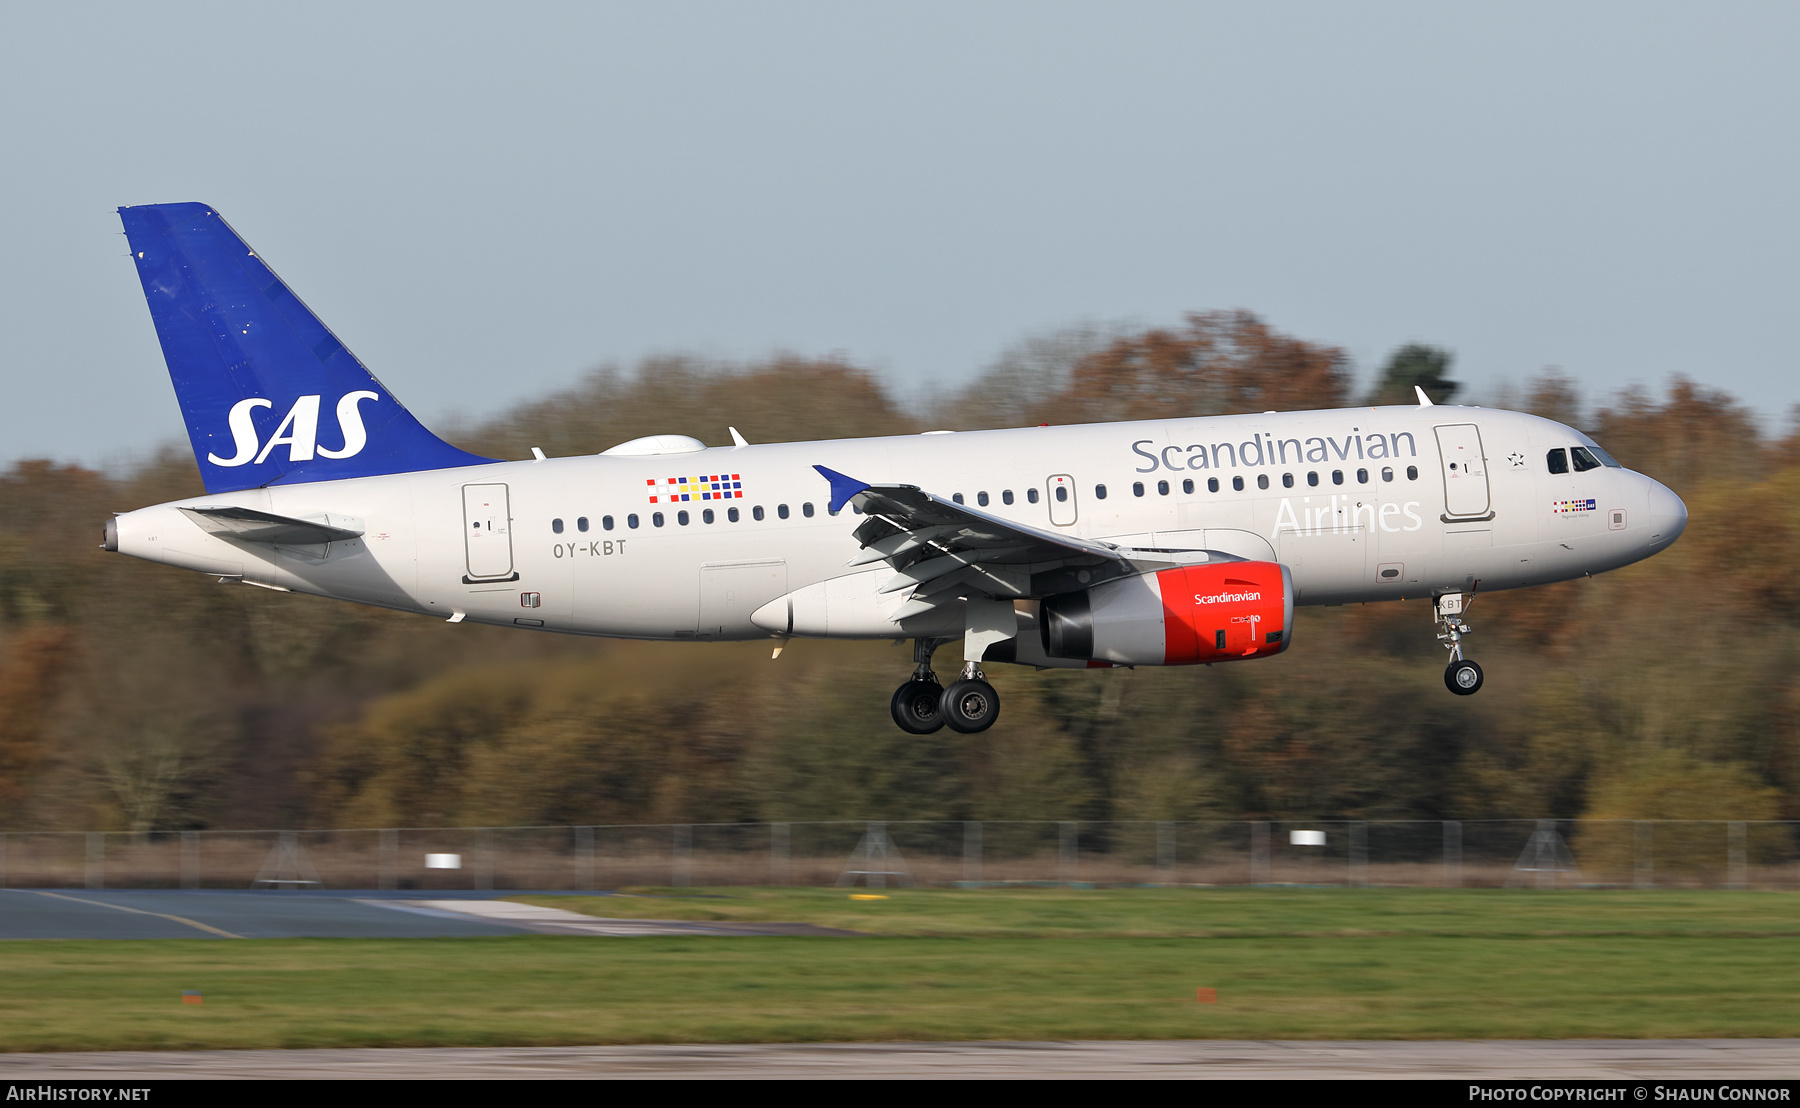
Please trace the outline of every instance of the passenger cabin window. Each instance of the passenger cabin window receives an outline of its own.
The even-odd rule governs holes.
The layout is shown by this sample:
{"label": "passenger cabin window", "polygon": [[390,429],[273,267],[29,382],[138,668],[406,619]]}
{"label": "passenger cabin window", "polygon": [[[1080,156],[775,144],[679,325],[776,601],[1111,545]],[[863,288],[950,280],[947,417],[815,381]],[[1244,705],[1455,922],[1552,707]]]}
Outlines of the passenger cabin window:
{"label": "passenger cabin window", "polygon": [[[1066,502],[1068,498],[1068,491],[1066,486],[1059,485],[1055,490],[1055,497],[1058,502]],[[1105,495],[1104,490],[1104,486],[1096,486],[1096,494],[1098,498],[1104,499]]]}
{"label": "passenger cabin window", "polygon": [[977,496],[977,505],[984,507],[988,506],[990,501],[989,494],[985,491],[978,491]]}
{"label": "passenger cabin window", "polygon": [[1217,478],[1209,478],[1207,482],[1208,492],[1217,493],[1221,487]]}
{"label": "passenger cabin window", "polygon": [[1036,504],[1040,498],[1036,488],[1027,489],[1027,501],[1032,504]]}
{"label": "passenger cabin window", "polygon": [[1160,480],[1157,484],[1157,490],[1159,495],[1169,495],[1170,491],[1170,484],[1165,480]]}
{"label": "passenger cabin window", "polygon": [[1259,474],[1257,477],[1257,485],[1259,489],[1265,490],[1269,488],[1270,482],[1267,474]]}
{"label": "passenger cabin window", "polygon": [[952,500],[959,505],[965,504],[965,499],[963,494],[959,492],[953,494]]}
{"label": "passenger cabin window", "polygon": [[790,515],[789,506],[784,503],[778,505],[777,510],[778,519],[788,519]]}
{"label": "passenger cabin window", "polygon": [[1383,467],[1381,471],[1382,480],[1385,482],[1390,482],[1394,480],[1394,470],[1390,467]]}
{"label": "passenger cabin window", "polygon": [[1182,486],[1184,494],[1193,494],[1195,490],[1195,482],[1191,479],[1184,479]]}
{"label": "passenger cabin window", "polygon": [[1418,480],[1418,468],[1415,466],[1409,465],[1406,471],[1408,481],[1409,480]]}
{"label": "passenger cabin window", "polygon": [[690,513],[686,510],[682,510],[677,512],[677,523],[682,526],[686,526],[690,524]]}
{"label": "passenger cabin window", "polygon": [[1285,473],[1282,477],[1282,484],[1284,488],[1290,488],[1294,487],[1294,476],[1290,473]]}
{"label": "passenger cabin window", "polygon": [[1550,474],[1565,474],[1569,472],[1568,463],[1565,450],[1561,448],[1550,449],[1547,455],[1547,469]]}
{"label": "passenger cabin window", "polygon": [[1243,491],[1245,487],[1243,476],[1233,476],[1232,483],[1234,491]]}
{"label": "passenger cabin window", "polygon": [[802,506],[802,515],[808,518],[812,518],[815,514],[813,506],[811,502],[804,502]]}
{"label": "passenger cabin window", "polygon": [[602,517],[602,526],[603,530],[610,531],[615,528],[615,522],[614,517],[608,515]]}
{"label": "passenger cabin window", "polygon": [[703,509],[702,516],[703,523],[712,524],[715,520],[715,514],[713,509]]}
{"label": "passenger cabin window", "polygon": [[739,522],[740,518],[740,513],[739,508],[732,507],[727,510],[727,517],[730,522]]}
{"label": "passenger cabin window", "polygon": [[659,512],[652,514],[652,522],[653,526],[659,528],[665,526],[665,518],[663,513]]}
{"label": "passenger cabin window", "polygon": [[1145,495],[1145,485],[1141,482],[1134,482],[1132,488],[1134,496],[1141,497]]}
{"label": "passenger cabin window", "polygon": [[631,529],[636,529],[640,526],[639,516],[634,513],[627,516],[627,526]]}
{"label": "passenger cabin window", "polygon": [[1315,471],[1310,471],[1307,475],[1307,484],[1312,487],[1318,486],[1319,482],[1319,474]]}
{"label": "passenger cabin window", "polygon": [[1001,496],[1003,504],[1011,506],[1014,502],[1014,495],[1012,490],[1008,489],[1002,492]]}
{"label": "passenger cabin window", "polygon": [[584,533],[589,530],[589,521],[587,517],[579,517],[577,520],[577,530]]}
{"label": "passenger cabin window", "polygon": [[762,521],[765,519],[765,511],[762,506],[758,505],[752,508],[752,516],[755,521]]}
{"label": "passenger cabin window", "polygon": [[1335,469],[1332,473],[1332,481],[1334,485],[1342,485],[1344,481],[1343,471]]}
{"label": "passenger cabin window", "polygon": [[1365,484],[1369,482],[1368,470],[1360,468],[1357,471],[1357,482]]}
{"label": "passenger cabin window", "polygon": [[1570,451],[1575,470],[1579,472],[1584,472],[1601,467],[1601,462],[1583,446],[1572,447]]}
{"label": "passenger cabin window", "polygon": [[561,534],[564,530],[563,519],[557,518],[552,520],[551,527],[554,534]]}

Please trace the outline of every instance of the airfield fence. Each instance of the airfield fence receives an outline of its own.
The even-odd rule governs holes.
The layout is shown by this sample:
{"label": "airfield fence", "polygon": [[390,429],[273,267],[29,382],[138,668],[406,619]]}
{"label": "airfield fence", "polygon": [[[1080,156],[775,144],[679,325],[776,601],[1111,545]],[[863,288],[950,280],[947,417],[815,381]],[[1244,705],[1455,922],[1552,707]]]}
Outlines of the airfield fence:
{"label": "airfield fence", "polygon": [[682,886],[978,886],[1016,884],[1096,885],[1800,888],[1800,821],[1647,821],[1605,820],[1337,821],[866,821],[284,831],[0,832],[0,887],[568,890]]}

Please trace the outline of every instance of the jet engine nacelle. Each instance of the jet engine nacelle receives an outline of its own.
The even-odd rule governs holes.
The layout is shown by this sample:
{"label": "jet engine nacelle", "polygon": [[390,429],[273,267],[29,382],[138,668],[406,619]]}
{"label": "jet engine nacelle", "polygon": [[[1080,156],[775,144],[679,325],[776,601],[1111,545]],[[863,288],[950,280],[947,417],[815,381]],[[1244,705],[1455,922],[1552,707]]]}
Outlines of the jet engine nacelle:
{"label": "jet engine nacelle", "polygon": [[1291,575],[1286,567],[1274,562],[1235,561],[1173,568],[1098,585],[1084,591],[1045,598],[1040,609],[1040,629],[1045,653],[1053,658],[1088,659],[1122,665],[1181,665],[1233,660],[1277,654],[1288,647],[1295,599]]}

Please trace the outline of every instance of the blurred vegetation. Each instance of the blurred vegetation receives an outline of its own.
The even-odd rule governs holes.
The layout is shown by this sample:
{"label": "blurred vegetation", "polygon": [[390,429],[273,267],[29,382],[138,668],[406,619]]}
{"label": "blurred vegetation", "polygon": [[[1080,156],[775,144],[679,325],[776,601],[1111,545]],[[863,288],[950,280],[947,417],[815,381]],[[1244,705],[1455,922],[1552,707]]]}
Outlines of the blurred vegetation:
{"label": "blurred vegetation", "polygon": [[[807,920],[864,931],[863,937],[639,937],[623,943],[549,934],[470,939],[10,940],[0,946],[0,1039],[10,1051],[499,1046],[718,1042],[1245,1039],[1794,1038],[1800,1026],[1792,995],[1793,895],[1768,892],[1599,891],[1574,898],[1471,890],[1298,889],[892,890],[889,900],[849,902],[843,890],[687,889],[693,897],[520,898],[606,915],[699,920]],[[1216,989],[1217,1003],[1196,1004],[1196,987]],[[182,1005],[185,989],[203,991],[204,1006]]]}
{"label": "blurred vegetation", "polygon": [[[1774,439],[1731,397],[1678,380],[1664,393],[1585,398],[1573,380],[1551,372],[1506,400],[1587,429],[1625,464],[1669,483],[1691,507],[1689,533],[1667,554],[1592,580],[1480,597],[1469,613],[1489,688],[1469,701],[1446,694],[1426,604],[1301,609],[1293,651],[1252,665],[1191,669],[1040,673],[996,666],[1006,711],[986,735],[907,737],[888,720],[887,697],[911,668],[909,651],[880,644],[795,643],[774,663],[765,644],[642,644],[516,633],[217,583],[204,576],[106,554],[96,547],[106,515],[199,491],[191,457],[173,448],[118,475],[28,460],[0,475],[0,503],[12,525],[0,536],[0,828],[147,829],[843,819],[1481,818],[1485,817],[1800,818],[1800,433]],[[896,397],[865,370],[840,360],[784,357],[738,365],[668,357],[595,373],[567,391],[457,434],[459,445],[502,457],[591,453],[644,433],[682,433],[722,445],[727,421],[758,442],[980,427],[1334,406],[1353,402],[1353,372],[1341,350],[1281,335],[1250,313],[1195,313],[1174,329],[1075,329],[1020,343],[970,386],[923,401]],[[1408,401],[1415,383],[1443,398],[1456,388],[1446,351],[1409,345],[1381,369],[1372,397]],[[685,676],[702,664],[709,678],[700,690]],[[1657,856],[1679,866],[1676,842]]]}

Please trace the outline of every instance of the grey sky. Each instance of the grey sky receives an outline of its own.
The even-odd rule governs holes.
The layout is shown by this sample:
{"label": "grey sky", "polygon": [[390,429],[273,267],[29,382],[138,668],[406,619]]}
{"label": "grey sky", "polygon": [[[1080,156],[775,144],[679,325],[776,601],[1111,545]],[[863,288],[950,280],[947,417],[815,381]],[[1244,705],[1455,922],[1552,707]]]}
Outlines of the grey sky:
{"label": "grey sky", "polygon": [[1169,323],[1191,309],[1248,307],[1285,332],[1347,347],[1365,376],[1399,343],[1422,340],[1454,349],[1459,375],[1485,388],[1559,365],[1595,394],[1685,373],[1775,414],[1800,401],[1800,361],[1788,333],[1796,292],[1800,5],[1056,4],[1028,4],[8,5],[0,8],[0,197],[8,214],[0,289],[0,366],[11,402],[0,408],[0,454],[102,462],[183,437],[177,410],[113,210],[121,204],[197,199],[215,205],[384,381],[429,422],[490,413],[571,382],[592,365],[674,350],[743,359],[781,350],[843,354],[915,392],[964,380],[1025,334],[1089,320]]}

